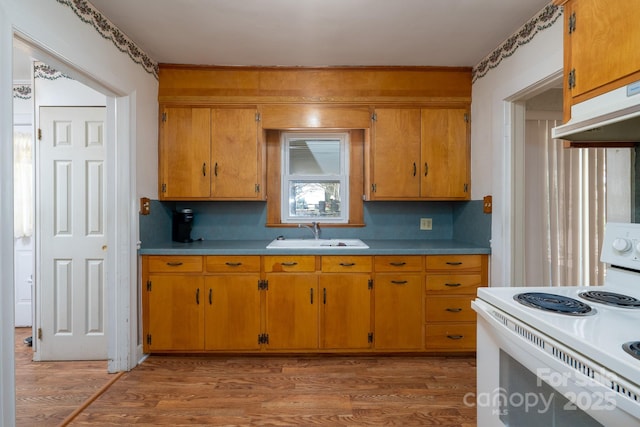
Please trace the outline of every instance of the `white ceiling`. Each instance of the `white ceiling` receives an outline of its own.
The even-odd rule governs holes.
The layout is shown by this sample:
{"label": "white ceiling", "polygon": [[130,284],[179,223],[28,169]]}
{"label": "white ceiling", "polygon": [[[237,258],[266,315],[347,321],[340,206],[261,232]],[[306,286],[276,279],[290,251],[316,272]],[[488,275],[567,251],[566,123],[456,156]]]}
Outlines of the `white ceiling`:
{"label": "white ceiling", "polygon": [[550,0],[89,0],[92,4],[153,59],[160,63],[256,66],[474,66],[548,4]]}

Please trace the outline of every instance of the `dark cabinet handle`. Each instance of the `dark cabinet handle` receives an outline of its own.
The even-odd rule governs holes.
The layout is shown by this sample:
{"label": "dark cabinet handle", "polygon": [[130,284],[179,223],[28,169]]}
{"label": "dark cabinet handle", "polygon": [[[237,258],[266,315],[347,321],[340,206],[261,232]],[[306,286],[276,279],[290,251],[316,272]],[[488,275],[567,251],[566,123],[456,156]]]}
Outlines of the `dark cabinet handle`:
{"label": "dark cabinet handle", "polygon": [[313,288],[310,288],[310,304],[312,304],[313,306],[314,300],[314,295]]}
{"label": "dark cabinet handle", "polygon": [[424,174],[425,178],[428,174],[428,163],[426,162],[425,161],[424,166],[425,170]]}
{"label": "dark cabinet handle", "polygon": [[444,285],[448,287],[457,287],[461,286],[461,283],[445,283]]}
{"label": "dark cabinet handle", "polygon": [[295,266],[299,263],[295,262],[282,262],[281,265],[289,267],[294,266]]}
{"label": "dark cabinet handle", "polygon": [[203,163],[202,168],[202,172],[203,176],[206,176],[206,163]]}
{"label": "dark cabinet handle", "polygon": [[352,262],[350,263],[343,262],[339,264],[340,266],[349,267],[353,266],[356,264]]}
{"label": "dark cabinet handle", "polygon": [[216,162],[214,166],[214,176],[216,176],[217,178],[218,174],[218,163]]}
{"label": "dark cabinet handle", "polygon": [[326,288],[323,288],[323,304],[326,304],[327,298],[327,293]]}
{"label": "dark cabinet handle", "polygon": [[390,262],[390,265],[398,267],[406,265],[406,262]]}
{"label": "dark cabinet handle", "polygon": [[413,176],[415,177],[417,173],[417,167],[415,161],[413,164]]}
{"label": "dark cabinet handle", "polygon": [[199,287],[196,291],[196,304],[199,305],[200,301],[199,295],[200,293]]}
{"label": "dark cabinet handle", "polygon": [[399,285],[402,285],[408,283],[408,281],[404,280],[401,281],[397,280],[391,280],[391,283]]}
{"label": "dark cabinet handle", "polygon": [[458,266],[464,264],[461,262],[446,262],[447,265]]}
{"label": "dark cabinet handle", "polygon": [[461,335],[447,335],[447,338],[453,340],[459,340],[463,338],[465,336]]}
{"label": "dark cabinet handle", "polygon": [[446,308],[446,311],[454,313],[458,313],[462,311],[462,308]]}
{"label": "dark cabinet handle", "polygon": [[166,264],[169,266],[180,266],[184,264],[181,262],[167,262]]}
{"label": "dark cabinet handle", "polygon": [[242,265],[242,263],[240,262],[225,262],[225,265],[232,267],[237,267]]}
{"label": "dark cabinet handle", "polygon": [[209,291],[209,304],[212,305],[212,288],[210,288]]}

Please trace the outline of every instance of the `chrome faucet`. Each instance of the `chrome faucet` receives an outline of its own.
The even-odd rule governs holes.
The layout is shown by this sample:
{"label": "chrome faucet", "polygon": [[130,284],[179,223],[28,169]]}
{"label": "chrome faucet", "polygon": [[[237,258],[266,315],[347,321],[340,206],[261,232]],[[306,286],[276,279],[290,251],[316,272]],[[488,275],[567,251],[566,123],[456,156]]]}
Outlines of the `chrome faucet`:
{"label": "chrome faucet", "polygon": [[298,228],[303,228],[303,227],[307,228],[313,233],[315,241],[316,240],[318,240],[320,235],[320,227],[318,222],[311,222],[311,225],[303,224],[298,224]]}

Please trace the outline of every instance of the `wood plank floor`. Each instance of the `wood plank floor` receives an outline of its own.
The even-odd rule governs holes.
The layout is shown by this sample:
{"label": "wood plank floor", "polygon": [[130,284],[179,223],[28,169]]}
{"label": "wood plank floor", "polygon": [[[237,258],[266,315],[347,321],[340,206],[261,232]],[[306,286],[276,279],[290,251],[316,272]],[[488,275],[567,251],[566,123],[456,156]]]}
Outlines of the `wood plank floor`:
{"label": "wood plank floor", "polygon": [[295,426],[433,426],[468,427],[476,425],[475,408],[464,405],[464,394],[475,391],[475,359],[471,357],[364,356],[220,356],[198,357],[152,356],[137,368],[123,375],[101,395],[71,421],[72,426],[95,425],[124,425]]}

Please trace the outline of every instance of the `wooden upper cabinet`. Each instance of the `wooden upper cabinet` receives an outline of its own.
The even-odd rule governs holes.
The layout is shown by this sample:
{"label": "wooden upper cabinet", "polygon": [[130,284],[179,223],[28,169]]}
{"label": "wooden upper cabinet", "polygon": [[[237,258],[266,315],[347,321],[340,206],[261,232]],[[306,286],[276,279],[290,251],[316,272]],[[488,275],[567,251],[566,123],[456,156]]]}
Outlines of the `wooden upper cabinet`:
{"label": "wooden upper cabinet", "polygon": [[159,155],[160,200],[263,200],[262,169],[262,145],[259,138],[257,112],[255,108],[166,107],[162,110]]}
{"label": "wooden upper cabinet", "polygon": [[420,179],[419,166],[421,147],[420,108],[380,108],[375,110],[375,118],[373,122],[373,139],[371,143],[370,172],[370,200],[415,199],[420,197]]}
{"label": "wooden upper cabinet", "polygon": [[212,199],[241,200],[261,200],[263,192],[261,187],[262,159],[261,145],[258,136],[258,118],[256,109],[229,108],[211,109],[212,121],[212,156],[211,160],[213,169],[212,178]]}
{"label": "wooden upper cabinet", "polygon": [[205,198],[209,198],[211,189],[209,172],[211,157],[211,114],[209,108],[175,107],[169,107],[162,109],[160,131],[159,162],[159,196],[161,200]]}
{"label": "wooden upper cabinet", "polygon": [[[556,4],[564,4],[565,33],[564,37],[565,73],[565,110],[572,105],[635,81],[640,80],[640,28],[635,20],[640,6],[640,0],[573,0],[565,1],[557,0]],[[565,111],[566,119],[569,112]]]}
{"label": "wooden upper cabinet", "polygon": [[383,108],[375,110],[374,129],[369,160],[369,184],[368,193],[371,200],[415,200],[438,199],[468,199],[470,195],[469,183],[470,179],[470,156],[468,110],[464,108]]}
{"label": "wooden upper cabinet", "polygon": [[423,109],[421,113],[422,133],[422,154],[421,158],[422,174],[421,197],[428,199],[470,199],[470,172],[469,115],[467,109]]}

